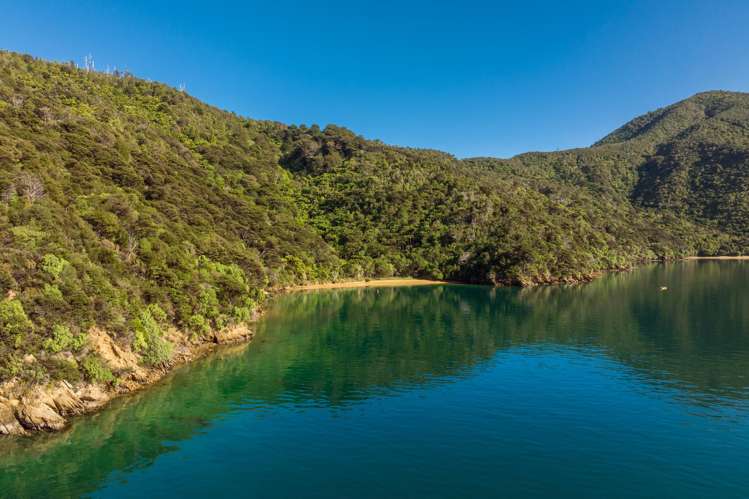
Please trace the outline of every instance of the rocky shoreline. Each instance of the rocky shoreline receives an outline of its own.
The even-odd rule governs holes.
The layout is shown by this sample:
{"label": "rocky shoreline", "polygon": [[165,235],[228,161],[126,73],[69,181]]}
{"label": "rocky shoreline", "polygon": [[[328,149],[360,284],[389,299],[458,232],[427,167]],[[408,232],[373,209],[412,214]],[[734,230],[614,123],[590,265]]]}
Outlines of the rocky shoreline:
{"label": "rocky shoreline", "polygon": [[[94,327],[89,331],[87,349],[101,357],[112,370],[122,374],[117,377],[115,383],[78,382],[74,383],[63,380],[42,384],[37,384],[12,380],[0,384],[0,436],[25,436],[40,432],[56,432],[66,428],[71,418],[100,410],[110,401],[120,396],[145,388],[160,380],[175,367],[205,356],[220,345],[250,341],[255,333],[246,323],[226,328],[198,341],[192,340],[184,333],[175,329],[170,330],[167,337],[175,346],[175,353],[169,364],[150,368],[141,365],[139,356],[131,350],[118,345],[105,331]],[[418,279],[397,279],[397,284],[390,284],[396,279],[385,280],[355,281],[276,290],[282,292],[332,288],[366,287],[382,285],[413,285],[440,284],[444,281],[429,281]],[[597,273],[581,279],[571,279],[564,281],[544,282],[544,284],[566,284],[587,282],[601,275]],[[537,282],[520,283],[525,286],[539,285]],[[259,313],[251,320],[256,322]]]}
{"label": "rocky shoreline", "polygon": [[[4,435],[26,436],[39,432],[50,432],[59,431],[67,427],[70,418],[99,410],[114,398],[142,389],[160,380],[175,367],[205,356],[220,345],[250,341],[255,332],[246,324],[239,324],[214,332],[206,338],[196,341],[180,331],[172,328],[167,337],[175,346],[175,353],[169,364],[150,368],[140,365],[139,356],[130,350],[119,346],[106,332],[94,327],[88,333],[88,348],[102,358],[113,371],[125,373],[117,378],[114,384],[86,382],[71,383],[64,380],[42,384],[23,383],[16,380],[11,380],[0,384],[0,439]],[[388,280],[353,281],[331,284],[303,286],[277,290],[283,292],[333,288],[418,285],[446,283],[442,281],[429,281],[418,279],[392,279]],[[565,285],[586,283],[602,276],[606,272],[594,272],[564,279],[541,278],[509,284],[530,287],[541,285]],[[632,269],[623,267],[606,271],[619,272]],[[251,321],[256,321],[261,314],[257,313]]]}
{"label": "rocky shoreline", "polygon": [[0,384],[0,435],[24,436],[43,431],[50,432],[64,430],[72,417],[97,411],[114,398],[142,389],[160,380],[175,367],[204,356],[220,345],[249,341],[253,338],[254,332],[247,324],[239,324],[218,331],[201,341],[194,341],[182,332],[175,330],[170,331],[169,338],[176,346],[174,356],[168,365],[148,368],[140,365],[138,355],[118,345],[106,332],[93,328],[89,333],[88,348],[98,354],[113,369],[123,373],[114,383],[101,383],[85,382],[71,383],[63,380],[44,384],[33,384],[12,380]]}

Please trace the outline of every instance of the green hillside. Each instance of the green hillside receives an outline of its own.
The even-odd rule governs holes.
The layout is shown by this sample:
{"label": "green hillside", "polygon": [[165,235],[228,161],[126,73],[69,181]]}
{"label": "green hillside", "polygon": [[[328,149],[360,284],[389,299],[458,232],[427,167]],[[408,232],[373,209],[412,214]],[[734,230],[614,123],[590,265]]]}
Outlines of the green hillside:
{"label": "green hillside", "polygon": [[145,366],[168,364],[174,347],[165,333],[172,325],[199,341],[213,330],[249,319],[269,290],[299,283],[394,275],[431,277],[483,283],[529,285],[586,280],[604,270],[626,268],[648,259],[745,251],[749,245],[749,95],[709,92],[632,121],[590,148],[552,153],[530,153],[507,160],[485,159],[459,160],[442,152],[394,147],[363,138],[341,127],[299,127],[243,118],[209,106],[170,87],[124,74],[107,75],[0,51],[0,380],[12,377],[39,381],[58,378],[110,380],[118,376],[85,348],[85,336],[93,325],[103,329],[120,345],[137,353]]}
{"label": "green hillside", "polygon": [[723,253],[745,253],[749,245],[749,94],[733,92],[706,92],[634,119],[589,148],[551,153],[529,153],[507,160],[480,159],[471,161],[487,164],[499,171],[510,172],[532,179],[551,179],[576,186],[583,186],[594,192],[629,201],[634,207],[649,209],[718,230],[730,235],[716,251]]}

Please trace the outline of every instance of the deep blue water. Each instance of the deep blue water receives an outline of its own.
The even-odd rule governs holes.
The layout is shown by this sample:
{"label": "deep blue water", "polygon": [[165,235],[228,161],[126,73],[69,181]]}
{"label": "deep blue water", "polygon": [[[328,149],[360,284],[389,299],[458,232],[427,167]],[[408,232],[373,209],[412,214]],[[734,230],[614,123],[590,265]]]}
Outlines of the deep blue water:
{"label": "deep blue water", "polygon": [[321,498],[594,497],[749,497],[749,262],[689,262],[646,267],[630,273],[610,275],[588,285],[524,290],[450,285],[445,286],[321,291],[280,297],[260,324],[256,340],[181,369],[155,388],[116,402],[97,416],[80,418],[66,433],[0,443],[0,492],[7,497],[196,497]]}

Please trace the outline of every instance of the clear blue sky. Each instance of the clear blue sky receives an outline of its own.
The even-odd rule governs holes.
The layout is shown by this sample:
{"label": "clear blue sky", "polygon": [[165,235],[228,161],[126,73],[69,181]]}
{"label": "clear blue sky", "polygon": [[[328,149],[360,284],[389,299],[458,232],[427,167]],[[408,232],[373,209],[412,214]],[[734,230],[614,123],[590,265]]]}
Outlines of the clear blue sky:
{"label": "clear blue sky", "polygon": [[550,150],[588,145],[636,115],[707,89],[749,90],[749,0],[677,1],[523,1],[515,2],[467,1],[323,1],[155,2],[135,0],[77,2],[0,0],[0,47],[49,59],[80,61],[91,52],[99,69],[116,66],[146,78],[177,86],[184,82],[189,93],[211,104],[251,117],[300,124],[341,124],[365,136],[394,144],[441,149],[462,157],[482,155],[507,156],[530,150]]}

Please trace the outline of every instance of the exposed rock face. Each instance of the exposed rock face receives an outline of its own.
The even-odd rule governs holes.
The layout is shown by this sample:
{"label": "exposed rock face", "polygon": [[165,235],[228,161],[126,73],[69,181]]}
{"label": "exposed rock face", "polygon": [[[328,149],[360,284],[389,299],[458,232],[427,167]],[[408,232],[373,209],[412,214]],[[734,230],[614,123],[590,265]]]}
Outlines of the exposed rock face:
{"label": "exposed rock face", "polygon": [[68,418],[98,408],[110,400],[113,394],[100,385],[88,383],[81,386],[77,391],[73,391],[73,387],[65,381],[60,381],[52,385],[42,386],[38,385],[27,389],[16,399],[0,399],[0,434],[19,435],[25,434],[29,431],[54,431],[62,429],[66,426]]}
{"label": "exposed rock face", "polygon": [[[64,380],[46,385],[25,385],[16,380],[0,383],[0,435],[25,435],[37,431],[57,431],[65,428],[69,417],[96,410],[118,395],[136,390],[156,381],[168,372],[169,368],[201,356],[210,351],[217,344],[235,343],[251,339],[254,333],[247,325],[234,325],[214,333],[200,343],[191,342],[184,334],[176,330],[170,331],[168,337],[177,347],[171,365],[154,368],[147,368],[139,365],[139,356],[128,349],[120,347],[106,332],[96,328],[89,330],[89,352],[96,352],[113,372],[119,372],[117,387],[95,383],[78,383],[74,386]],[[76,361],[75,356],[68,352],[56,354],[65,360]],[[27,362],[36,362],[35,357]]]}
{"label": "exposed rock face", "polygon": [[97,328],[91,328],[88,333],[89,345],[108,365],[112,370],[134,369],[138,368],[138,356],[131,351],[123,349],[117,345],[107,333]]}
{"label": "exposed rock face", "polygon": [[6,400],[0,400],[0,435],[24,435],[26,432],[19,422],[16,417],[14,408],[10,401]]}
{"label": "exposed rock face", "polygon": [[86,411],[92,410],[100,407],[108,402],[112,396],[112,394],[104,389],[101,385],[95,384],[85,384],[77,390],[75,395]]}
{"label": "exposed rock face", "polygon": [[[54,431],[62,429],[66,425],[68,417],[84,413],[91,408],[100,406],[111,397],[107,392],[97,385],[89,384],[82,385],[86,388],[79,393],[73,392],[73,387],[65,381],[60,381],[50,385],[38,385],[31,387],[23,387],[15,383],[8,383],[1,387],[9,397],[0,397],[0,434],[11,435],[24,435],[31,431]],[[91,404],[84,396],[86,392],[92,390],[96,391],[96,404]]]}
{"label": "exposed rock face", "polygon": [[67,382],[61,381],[54,385],[49,392],[49,395],[53,402],[57,412],[64,416],[77,415],[85,411],[85,406],[77,394],[72,391],[72,387]]}
{"label": "exposed rock face", "polygon": [[63,428],[66,422],[65,418],[57,411],[57,407],[50,393],[43,387],[36,387],[27,394],[22,397],[16,411],[16,417],[21,425],[27,430],[44,431],[58,430]]}
{"label": "exposed rock face", "polygon": [[253,331],[243,324],[236,325],[230,326],[214,333],[214,342],[218,344],[225,344],[249,340],[253,335]]}

